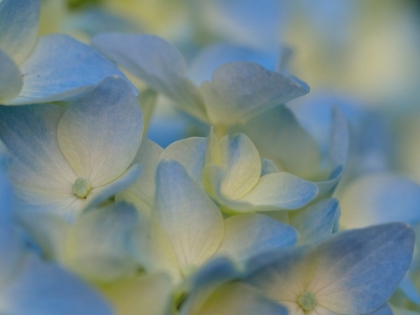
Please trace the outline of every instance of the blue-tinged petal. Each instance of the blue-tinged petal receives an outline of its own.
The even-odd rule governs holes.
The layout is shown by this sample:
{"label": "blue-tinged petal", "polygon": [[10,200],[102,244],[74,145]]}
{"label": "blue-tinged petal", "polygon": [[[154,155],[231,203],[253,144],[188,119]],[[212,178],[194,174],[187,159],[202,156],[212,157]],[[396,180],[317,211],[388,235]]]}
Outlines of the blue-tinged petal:
{"label": "blue-tinged petal", "polygon": [[139,165],[136,164],[131,167],[119,177],[110,183],[100,187],[92,189],[89,193],[83,205],[83,210],[84,210],[96,207],[119,192],[120,192],[134,184],[141,174],[141,169]]}
{"label": "blue-tinged petal", "polygon": [[122,78],[114,77],[107,77],[98,86],[81,99],[74,102],[67,109],[59,122],[57,131],[59,144],[62,152],[80,178],[88,180],[94,189],[109,183],[125,172],[133,160],[140,146],[143,128],[143,119],[139,104],[129,85]]}
{"label": "blue-tinged petal", "polygon": [[261,172],[261,160],[258,152],[254,145],[246,135],[240,132],[239,134],[226,136],[220,142],[221,164],[225,172],[221,185],[221,193],[234,200],[241,198],[252,190],[257,184],[259,180]]}
{"label": "blue-tinged petal", "polygon": [[145,276],[127,278],[114,282],[107,286],[103,287],[104,293],[111,302],[116,311],[116,314],[131,315],[171,315],[172,306],[172,284],[170,278],[166,275],[162,273],[158,273]]}
{"label": "blue-tinged petal", "polygon": [[17,97],[22,87],[22,79],[20,71],[12,59],[1,50],[0,51],[0,70],[1,68],[0,77],[0,104],[6,103],[8,101]]}
{"label": "blue-tinged petal", "polygon": [[202,184],[202,173],[205,163],[206,153],[206,149],[207,143],[206,138],[198,137],[189,138],[177,141],[168,146],[163,152],[160,159],[171,159],[175,160],[181,164],[187,171],[190,177],[194,179],[198,183]]}
{"label": "blue-tinged petal", "polygon": [[250,203],[257,208],[261,205],[265,210],[296,209],[303,207],[316,197],[318,193],[318,187],[312,182],[304,180],[298,177],[285,172],[278,172],[265,175],[261,177],[257,185],[248,193],[239,199],[239,201]]}
{"label": "blue-tinged petal", "polygon": [[299,231],[301,243],[310,242],[318,242],[329,237],[338,230],[338,221],[340,217],[340,209],[338,205],[338,201],[335,199],[326,199],[317,202],[306,207],[306,208],[296,212],[290,213],[290,224],[296,228]]}
{"label": "blue-tinged petal", "polygon": [[34,105],[30,106],[8,107],[4,106],[0,107],[0,136],[13,158],[11,173],[12,181],[18,186],[60,193],[71,193],[71,182],[75,181],[77,176],[72,169],[61,152],[58,143],[56,132],[57,125],[64,111],[62,107],[51,105]]}
{"label": "blue-tinged petal", "polygon": [[217,44],[203,50],[197,57],[195,57],[188,71],[189,77],[198,85],[205,81],[211,81],[213,73],[218,67],[230,62],[241,61],[250,61],[259,64],[265,68],[273,70],[276,68],[277,58],[277,54],[270,54],[251,49],[248,47],[230,44]]}
{"label": "blue-tinged petal", "polygon": [[352,183],[343,191],[342,198],[340,198],[342,211],[342,227],[349,228],[363,227],[371,225],[396,221],[414,224],[420,221],[420,185],[409,179],[399,174],[388,172],[381,173],[370,175],[357,179]]}
{"label": "blue-tinged petal", "polygon": [[199,119],[204,120],[206,116],[202,98],[196,86],[186,78],[186,66],[184,58],[178,50],[172,45],[159,37],[151,35],[137,35],[114,33],[107,33],[96,36],[92,41],[92,45],[100,51],[108,58],[144,81],[152,88],[168,97],[176,102],[179,107]]}
{"label": "blue-tinged petal", "polygon": [[230,315],[234,314],[249,315],[253,315],[257,314],[262,315],[287,315],[288,313],[287,309],[278,303],[265,297],[262,293],[247,284],[239,282],[235,282],[224,285],[213,292],[203,305],[200,311],[194,314],[201,315]]}
{"label": "blue-tinged petal", "polygon": [[109,281],[116,280],[124,276],[134,274],[139,267],[134,258],[129,251],[129,238],[131,234],[137,226],[137,212],[134,206],[124,203],[117,203],[104,208],[98,208],[87,212],[81,216],[70,228],[67,234],[67,237],[61,249],[60,257],[56,258],[67,268],[85,279],[89,279],[95,281]]}
{"label": "blue-tinged petal", "polygon": [[414,235],[412,231],[406,224],[394,223],[358,230],[354,230],[341,233],[312,248],[298,248],[294,250],[275,253],[270,256],[261,256],[249,262],[250,274],[248,281],[261,289],[266,295],[278,301],[298,301],[305,292],[310,294],[311,306],[316,311],[318,306],[339,314],[365,314],[375,311],[385,304],[402,279],[410,264],[413,250]]}
{"label": "blue-tinged petal", "polygon": [[399,287],[409,299],[413,302],[418,305],[420,304],[420,295],[415,285],[411,279],[410,276],[410,272],[407,272],[407,273],[401,282],[399,286]]}
{"label": "blue-tinged petal", "polygon": [[223,65],[214,72],[210,82],[207,81],[201,84],[200,89],[203,95],[205,101],[209,119],[212,124],[217,125],[221,124],[228,125],[243,123],[266,110],[308,93],[310,89],[306,84],[291,76],[268,70],[254,62],[234,62]]}
{"label": "blue-tinged petal", "polygon": [[38,258],[32,257],[29,260],[25,269],[17,279],[10,285],[2,290],[0,294],[0,312],[5,314],[22,315],[58,315],[90,314],[111,315],[112,313],[111,308],[103,298],[85,283],[56,265],[51,263],[42,262]]}
{"label": "blue-tinged petal", "polygon": [[274,162],[268,159],[262,158],[261,160],[262,168],[261,173],[261,177],[268,174],[272,173],[276,173],[280,171],[279,170]]}
{"label": "blue-tinged petal", "polygon": [[23,77],[23,87],[18,97],[6,103],[9,105],[30,104],[42,102],[49,102],[73,99],[90,90],[102,80],[108,76],[117,75],[125,79],[134,91],[136,91],[134,87],[125,77],[123,73],[119,71],[117,67],[107,60],[92,48],[66,35],[57,34],[45,36],[40,38],[34,50],[31,54],[20,67]]}
{"label": "blue-tinged petal", "polygon": [[40,11],[40,0],[2,0],[0,3],[0,50],[2,50],[14,60],[19,65],[25,60],[32,50],[37,40],[38,26],[38,22]]}
{"label": "blue-tinged petal", "polygon": [[290,226],[275,220],[267,216],[259,214],[245,214],[233,216],[225,220],[225,233],[220,247],[217,252],[218,255],[227,255],[239,261],[243,261],[253,256],[276,249],[293,245],[296,243],[298,235],[295,229]]}
{"label": "blue-tinged petal", "polygon": [[223,237],[224,229],[223,219],[219,209],[201,188],[188,174],[184,167],[174,160],[162,160],[159,164],[157,169],[156,182],[157,186],[155,204],[158,219],[170,242],[178,259],[181,269],[195,268],[202,264],[215,253]]}

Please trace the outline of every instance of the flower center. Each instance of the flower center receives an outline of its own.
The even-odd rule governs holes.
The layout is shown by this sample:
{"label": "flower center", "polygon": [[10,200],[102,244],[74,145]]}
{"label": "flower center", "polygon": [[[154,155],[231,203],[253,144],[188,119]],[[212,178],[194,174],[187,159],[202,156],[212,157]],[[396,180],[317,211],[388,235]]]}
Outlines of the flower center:
{"label": "flower center", "polygon": [[301,307],[303,310],[308,311],[312,310],[317,304],[317,301],[313,293],[306,291],[300,295],[298,299],[298,303]]}
{"label": "flower center", "polygon": [[86,198],[86,197],[91,189],[91,185],[90,185],[89,181],[83,178],[78,178],[75,182],[72,187],[72,193],[81,198]]}

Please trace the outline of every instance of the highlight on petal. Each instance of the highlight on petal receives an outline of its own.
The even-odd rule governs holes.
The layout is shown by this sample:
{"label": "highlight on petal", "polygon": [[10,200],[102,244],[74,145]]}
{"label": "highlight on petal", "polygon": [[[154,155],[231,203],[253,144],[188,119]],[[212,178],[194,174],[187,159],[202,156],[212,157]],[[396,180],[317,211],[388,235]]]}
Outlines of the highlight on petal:
{"label": "highlight on petal", "polygon": [[369,175],[357,179],[347,187],[343,192],[341,200],[342,214],[342,225],[346,228],[354,228],[396,221],[414,224],[420,221],[420,185],[409,179],[399,174],[387,172],[380,173]]}
{"label": "highlight on petal", "polygon": [[38,27],[38,22],[40,11],[40,0],[2,0],[0,3],[0,50],[3,50],[18,66],[27,58],[35,45],[37,39]]}
{"label": "highlight on petal", "polygon": [[108,58],[147,83],[150,87],[174,100],[181,109],[202,120],[206,120],[206,116],[202,98],[199,91],[196,86],[186,78],[186,66],[184,58],[178,50],[172,45],[159,37],[151,35],[137,35],[117,33],[107,33],[96,36],[92,41],[92,45],[100,51]]}
{"label": "highlight on petal", "polygon": [[23,77],[23,87],[19,96],[15,99],[7,102],[7,105],[16,105],[29,104],[67,100],[72,100],[91,90],[100,82],[107,77],[115,75],[125,79],[130,86],[134,93],[138,93],[135,88],[119,69],[92,48],[66,35],[58,34],[45,36],[40,38],[34,50],[31,54],[20,67]]}
{"label": "highlight on petal", "polygon": [[222,216],[220,210],[200,187],[188,174],[184,167],[174,160],[161,160],[158,165],[156,179],[157,186],[155,204],[158,219],[170,242],[178,259],[181,269],[186,268],[198,267],[214,254],[219,246],[223,237],[224,226]]}
{"label": "highlight on petal", "polygon": [[6,314],[26,315],[31,314],[55,315],[94,314],[109,315],[113,314],[109,305],[102,297],[85,283],[80,280],[72,274],[65,271],[55,264],[41,261],[35,257],[30,257],[25,269],[19,277],[10,285],[3,289],[0,295],[0,312]]}
{"label": "highlight on petal", "polygon": [[205,82],[200,86],[206,105],[210,122],[215,125],[220,124],[229,125],[243,123],[266,110],[308,93],[310,88],[304,83],[293,77],[266,69],[258,64],[250,62],[233,62],[221,66],[214,72],[211,82]]}
{"label": "highlight on petal", "polygon": [[296,230],[292,227],[261,214],[242,214],[225,219],[225,233],[220,247],[216,255],[227,255],[239,261],[243,261],[248,258],[273,250],[294,245],[298,236]]}
{"label": "highlight on petal", "polygon": [[22,81],[21,74],[19,69],[11,58],[5,54],[1,49],[0,52],[0,70],[1,68],[0,77],[0,104],[3,104],[16,97],[20,93],[22,86]]}
{"label": "highlight on petal", "polygon": [[[358,230],[344,232],[330,238],[316,247],[302,247],[258,257],[249,262],[249,274],[247,281],[256,286],[269,297],[279,302],[285,301],[289,306],[299,309],[300,305],[306,310],[319,309],[322,313],[357,314],[366,314],[376,310],[385,304],[404,276],[410,264],[413,251],[414,233],[407,225],[399,223],[392,223]],[[309,301],[315,301],[315,303],[304,303],[303,295],[310,297]]]}
{"label": "highlight on petal", "polygon": [[94,188],[100,187],[114,180],[127,170],[134,158],[140,146],[143,128],[142,114],[136,97],[127,83],[123,79],[116,77],[110,77],[103,80],[97,87],[82,98],[71,104],[62,116],[57,128],[58,140],[61,150],[80,178],[87,179]]}
{"label": "highlight on petal", "polygon": [[230,135],[223,138],[220,142],[221,160],[225,173],[221,186],[221,193],[234,200],[242,197],[254,188],[257,184],[259,180],[261,172],[261,162],[259,154],[257,150],[253,144],[245,134],[240,133],[236,135]]}

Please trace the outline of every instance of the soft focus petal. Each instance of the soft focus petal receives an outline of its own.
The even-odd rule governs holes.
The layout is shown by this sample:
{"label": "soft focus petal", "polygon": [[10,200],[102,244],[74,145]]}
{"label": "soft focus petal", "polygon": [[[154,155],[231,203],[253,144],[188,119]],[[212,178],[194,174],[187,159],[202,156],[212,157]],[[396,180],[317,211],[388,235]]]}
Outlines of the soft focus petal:
{"label": "soft focus petal", "polygon": [[81,99],[76,101],[69,106],[60,121],[57,132],[61,150],[80,178],[87,179],[94,188],[102,186],[112,181],[118,177],[126,170],[133,160],[140,146],[143,125],[142,114],[136,97],[131,90],[130,86],[122,79],[117,77],[109,77],[104,80],[93,90]]}
{"label": "soft focus petal", "polygon": [[[7,103],[11,105],[28,104],[43,102],[48,102],[73,99],[90,90],[102,80],[109,76],[116,75],[125,78],[122,72],[114,65],[90,47],[66,35],[57,34],[45,36],[40,38],[34,50],[29,57],[20,67],[23,77],[23,87],[19,96],[15,99]],[[134,92],[136,90],[126,78]]]}
{"label": "soft focus petal", "polygon": [[92,41],[92,45],[100,51],[107,57],[130,72],[146,82],[152,88],[174,100],[180,108],[200,119],[205,119],[205,112],[202,98],[197,88],[185,77],[186,73],[186,67],[184,58],[176,48],[164,40],[156,36],[150,35],[137,35],[113,33],[107,33],[96,36]]}
{"label": "soft focus petal", "polygon": [[329,237],[338,230],[338,221],[340,217],[340,209],[338,205],[338,201],[335,199],[325,199],[309,205],[306,208],[296,212],[290,213],[290,224],[296,228],[299,231],[301,243],[308,242],[317,242]]}
{"label": "soft focus petal", "polygon": [[261,162],[259,154],[256,148],[246,135],[239,133],[241,134],[227,136],[222,139],[220,143],[221,151],[221,157],[222,165],[225,170],[225,175],[222,182],[221,188],[221,192],[232,199],[238,199],[242,197],[254,188],[257,184],[259,180],[261,172]]}
{"label": "soft focus petal", "polygon": [[249,315],[284,315],[288,314],[287,309],[283,306],[265,297],[258,291],[254,288],[244,283],[236,282],[227,284],[218,289],[207,299],[202,308],[196,315],[230,315],[234,314]]}
{"label": "soft focus petal", "polygon": [[32,257],[29,261],[27,267],[14,283],[3,290],[0,295],[0,312],[5,314],[22,315],[57,315],[92,314],[111,315],[112,311],[106,301],[95,292],[86,284],[71,274],[66,272],[54,264],[39,261],[38,258]]}
{"label": "soft focus petal", "polygon": [[87,279],[99,281],[110,281],[115,280],[125,275],[133,273],[138,267],[134,259],[130,254],[128,248],[129,245],[128,240],[129,236],[137,225],[137,213],[134,207],[125,203],[118,203],[104,208],[100,208],[89,211],[80,217],[69,230],[68,235],[61,259],[61,263],[77,274]]}
{"label": "soft focus petal", "polygon": [[196,137],[189,138],[177,141],[168,146],[162,153],[161,159],[171,159],[175,160],[181,164],[187,171],[189,176],[193,179],[198,183],[202,184],[202,174],[205,163],[206,151],[206,138]]}
{"label": "soft focus petal", "polygon": [[30,53],[36,43],[38,30],[38,22],[40,11],[40,0],[2,0],[0,3],[0,50],[2,50],[14,60],[18,65],[22,63]]}
{"label": "soft focus petal", "polygon": [[293,245],[297,240],[297,231],[292,227],[260,214],[245,214],[233,216],[225,220],[225,234],[217,254],[225,254],[240,261],[259,254],[272,250]]}
{"label": "soft focus petal", "polygon": [[157,185],[155,205],[159,220],[171,243],[177,256],[181,268],[193,266],[199,266],[215,253],[221,242],[224,228],[222,215],[217,207],[200,187],[187,173],[185,169],[178,162],[171,160],[164,160],[159,163],[157,171]]}
{"label": "soft focus petal", "polygon": [[302,179],[298,177],[285,172],[279,172],[277,173],[273,173],[262,176],[254,189],[240,199],[241,201],[250,203],[258,208],[258,206],[263,206],[267,211],[270,207],[271,210],[284,209],[296,209],[304,206],[312,200],[318,194],[318,188],[314,183]]}
{"label": "soft focus petal", "polygon": [[0,75],[0,104],[5,103],[10,100],[15,98],[19,93],[22,87],[22,81],[21,74],[19,69],[11,58],[5,54],[1,49],[0,51],[0,66],[1,70]]}
{"label": "soft focus petal", "polygon": [[293,77],[268,70],[255,63],[249,62],[232,62],[219,67],[214,73],[211,82],[205,82],[199,87],[204,97],[209,118],[211,123],[216,125],[220,124],[231,125],[245,122],[254,116],[266,110],[308,93],[310,88],[304,83]]}
{"label": "soft focus petal", "polygon": [[116,314],[127,315],[169,315],[172,305],[172,284],[169,277],[167,275],[159,273],[150,275],[130,278],[111,283],[111,284],[103,288],[105,294],[111,301],[116,311]]}
{"label": "soft focus petal", "polygon": [[365,227],[371,225],[391,222],[396,221],[414,224],[420,221],[420,186],[416,183],[407,178],[395,173],[385,172],[366,176],[356,180],[347,187],[343,192],[342,198],[340,198],[342,211],[342,225],[346,228],[350,228]]}

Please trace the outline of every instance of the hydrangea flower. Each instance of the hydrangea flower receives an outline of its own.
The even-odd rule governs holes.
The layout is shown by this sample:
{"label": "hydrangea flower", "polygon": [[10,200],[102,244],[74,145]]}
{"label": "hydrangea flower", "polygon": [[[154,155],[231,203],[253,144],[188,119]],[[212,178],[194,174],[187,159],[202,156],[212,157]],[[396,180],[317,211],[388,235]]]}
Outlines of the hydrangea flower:
{"label": "hydrangea flower", "polygon": [[57,213],[72,222],[85,208],[94,207],[128,186],[136,180],[140,172],[138,165],[130,166],[140,146],[143,126],[142,115],[138,102],[129,85],[122,78],[110,77],[101,82],[97,87],[82,98],[72,103],[66,107],[42,104],[22,107],[8,107],[4,106],[0,108],[0,137],[11,152],[12,157],[11,176],[16,189],[19,209],[22,214],[34,214],[38,212]]}
{"label": "hydrangea flower", "polygon": [[115,66],[91,48],[65,35],[56,34],[37,38],[40,0],[1,0],[0,5],[0,66],[2,70],[0,74],[0,104],[7,105],[33,104],[43,102],[51,102],[71,99],[91,89],[105,77],[115,75],[124,76]]}
{"label": "hydrangea flower", "polygon": [[178,108],[207,124],[219,126],[229,126],[245,122],[255,115],[275,106],[308,93],[310,89],[306,84],[291,76],[266,69],[257,63],[248,61],[240,61],[224,64],[215,70],[210,81],[199,82],[193,83],[187,75],[187,68],[185,60],[176,48],[162,39],[149,35],[134,35],[114,33],[97,35],[92,41],[92,45],[113,61],[144,81],[152,88],[173,100]]}
{"label": "hydrangea flower", "polygon": [[256,287],[268,297],[286,306],[290,312],[297,314],[367,314],[387,307],[387,301],[402,279],[410,264],[413,252],[414,233],[407,225],[400,223],[391,223],[359,230],[353,230],[336,235],[315,246],[303,247],[298,247],[288,250],[279,251],[257,257],[248,261],[249,273],[246,278],[246,282]]}

